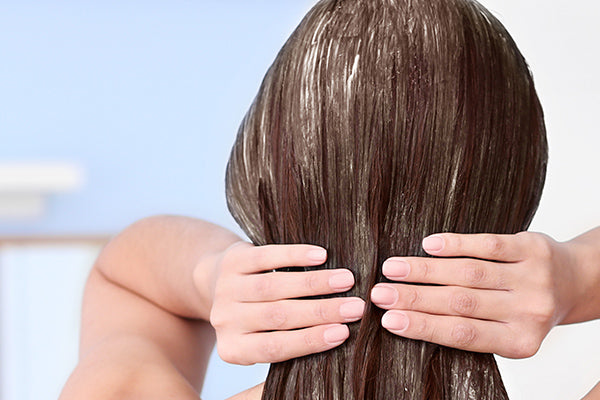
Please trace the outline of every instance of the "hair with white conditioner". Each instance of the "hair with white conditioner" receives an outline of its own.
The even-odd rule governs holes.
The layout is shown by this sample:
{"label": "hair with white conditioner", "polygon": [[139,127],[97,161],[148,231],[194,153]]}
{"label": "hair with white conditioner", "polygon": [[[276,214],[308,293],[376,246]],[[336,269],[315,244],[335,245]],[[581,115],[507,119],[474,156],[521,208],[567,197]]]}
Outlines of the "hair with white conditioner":
{"label": "hair with white conditioner", "polygon": [[[231,154],[226,176],[228,206],[234,217],[255,244],[288,243],[310,243],[328,248],[328,261],[318,268],[350,268],[356,276],[356,286],[344,295],[368,298],[371,287],[386,280],[381,271],[382,262],[391,255],[426,256],[420,245],[422,238],[432,233],[448,231],[464,233],[513,233],[527,229],[537,207],[545,179],[547,148],[543,114],[526,61],[501,23],[481,5],[471,0],[322,0],[309,12],[281,50],[266,75],[257,96],[242,123]],[[504,399],[508,398],[492,354],[467,352],[395,336],[381,327],[382,310],[368,301],[363,320],[350,325],[350,339],[334,350],[271,365],[262,399],[372,400],[405,399]]]}

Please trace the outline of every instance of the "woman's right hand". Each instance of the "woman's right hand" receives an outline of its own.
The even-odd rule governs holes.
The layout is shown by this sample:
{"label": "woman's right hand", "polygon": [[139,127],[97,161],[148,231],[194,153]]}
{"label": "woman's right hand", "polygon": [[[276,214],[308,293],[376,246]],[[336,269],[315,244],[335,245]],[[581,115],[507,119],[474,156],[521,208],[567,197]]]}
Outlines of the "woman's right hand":
{"label": "woman's right hand", "polygon": [[362,317],[365,302],[357,297],[340,297],[314,300],[298,299],[302,297],[347,292],[354,284],[354,277],[348,269],[332,269],[302,272],[272,272],[276,268],[300,266],[314,266],[323,264],[328,256],[324,248],[310,245],[275,245],[255,246],[246,242],[238,242],[226,249],[216,260],[217,266],[215,278],[213,303],[209,319],[216,332],[218,353],[224,361],[235,364],[248,365],[256,363],[272,363],[332,349],[345,341],[349,335],[349,330],[345,323],[357,321]]}

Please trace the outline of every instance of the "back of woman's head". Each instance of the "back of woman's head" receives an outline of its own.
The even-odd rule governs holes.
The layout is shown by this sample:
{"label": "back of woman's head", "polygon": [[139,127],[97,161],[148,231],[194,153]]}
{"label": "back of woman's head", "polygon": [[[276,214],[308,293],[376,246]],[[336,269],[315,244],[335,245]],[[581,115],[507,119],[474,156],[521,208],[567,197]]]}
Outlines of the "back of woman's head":
{"label": "back of woman's head", "polygon": [[[311,10],[278,54],[241,126],[227,169],[227,194],[230,211],[254,243],[312,243],[328,248],[328,260],[322,268],[350,268],[356,276],[356,286],[347,294],[367,299],[374,284],[385,281],[381,271],[382,261],[393,255],[426,256],[419,244],[424,236],[441,231],[513,233],[526,229],[536,209],[543,186],[547,155],[543,115],[527,65],[505,28],[479,4],[470,0],[322,0]],[[263,399],[498,399],[507,397],[492,355],[460,351],[425,342],[400,338],[381,328],[382,311],[368,302],[364,318],[352,326],[350,339],[335,350],[272,365]]]}

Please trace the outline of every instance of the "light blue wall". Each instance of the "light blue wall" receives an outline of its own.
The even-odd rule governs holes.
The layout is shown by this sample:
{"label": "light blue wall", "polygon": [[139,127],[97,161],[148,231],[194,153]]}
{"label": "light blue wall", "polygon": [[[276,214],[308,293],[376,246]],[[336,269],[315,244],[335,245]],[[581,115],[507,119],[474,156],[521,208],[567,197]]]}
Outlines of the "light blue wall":
{"label": "light blue wall", "polygon": [[[284,42],[310,6],[312,1],[104,1],[100,2],[66,1],[0,1],[0,161],[63,160],[78,163],[86,170],[87,182],[79,192],[51,196],[47,214],[40,220],[10,222],[0,220],[0,235],[114,233],[139,218],[157,213],[175,213],[201,217],[235,229],[226,207],[224,195],[224,171],[230,148],[241,120],[255,95],[264,74]],[[264,380],[266,365],[248,368],[225,365],[214,353],[207,376],[203,399],[222,399]],[[39,265],[61,280],[54,285],[65,290],[65,283],[78,282],[75,275],[57,274],[56,263],[47,259]],[[71,357],[54,361],[66,370],[73,369]],[[23,362],[41,366],[40,361],[21,354]],[[48,300],[33,296],[32,302],[40,304]],[[26,374],[29,369],[20,367],[15,373]],[[23,391],[27,387],[15,383],[14,389]],[[54,380],[52,390],[64,383]],[[25,315],[22,310],[9,308],[15,313]],[[69,349],[75,351],[76,339]],[[26,329],[16,334],[32,333]]]}
{"label": "light blue wall", "polygon": [[157,213],[177,213],[201,217],[233,227],[224,200],[224,170],[231,145],[240,122],[255,94],[265,72],[283,43],[311,5],[309,0],[281,1],[104,1],[100,2],[68,1],[0,1],[0,162],[10,160],[64,160],[79,163],[87,172],[87,184],[76,193],[52,195],[47,215],[41,220],[10,222],[0,220],[0,234],[114,233],[138,218]]}

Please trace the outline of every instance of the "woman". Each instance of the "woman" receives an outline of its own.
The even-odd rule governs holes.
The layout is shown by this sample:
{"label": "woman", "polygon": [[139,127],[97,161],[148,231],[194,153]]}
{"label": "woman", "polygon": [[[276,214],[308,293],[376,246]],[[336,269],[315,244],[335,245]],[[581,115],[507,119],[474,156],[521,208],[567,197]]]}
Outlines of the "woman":
{"label": "woman", "polygon": [[[504,59],[464,44],[438,49],[437,36],[458,40],[418,18],[403,18],[402,29],[387,31],[381,27],[383,37],[391,38],[390,33],[405,32],[405,40],[370,42],[364,57],[323,45],[341,39],[357,50],[372,21],[394,22],[394,13],[412,10],[393,9],[393,2],[374,5],[367,2],[321,2],[309,16],[322,30],[324,43],[315,37],[313,52],[291,51],[280,55],[246,121],[232,159],[229,176],[232,209],[256,243],[301,242],[321,244],[329,250],[328,268],[349,267],[357,272],[355,294],[365,297],[373,285],[383,279],[378,266],[389,256],[399,254],[423,255],[419,238],[438,230],[516,232],[525,228],[533,213],[541,189],[545,156],[541,116],[526,66],[505,34],[497,45]],[[82,361],[71,381],[93,368],[109,375],[117,360],[124,373],[112,383],[129,382],[128,390],[137,388],[134,383],[155,375],[155,386],[168,381],[174,388],[185,388],[184,381],[197,382],[202,370],[197,360],[205,356],[208,347],[196,346],[191,353],[189,343],[199,338],[210,344],[211,329],[205,324],[180,320],[170,314],[207,320],[211,302],[211,277],[196,267],[196,288],[181,275],[162,274],[163,281],[118,271],[127,259],[129,270],[135,270],[133,259],[155,264],[144,256],[154,250],[125,245],[117,240],[106,249],[90,279],[87,294],[87,315],[101,315],[107,303],[133,295],[127,290],[110,286],[106,277],[120,276],[121,285],[162,306],[157,309],[141,301],[120,319],[112,315],[100,321],[84,320]],[[453,387],[455,397],[472,390],[493,390],[477,396],[492,398],[504,396],[493,362],[488,356],[458,353],[425,343],[409,342],[386,334],[378,327],[381,314],[368,302],[367,318],[353,339],[365,344],[365,353],[354,351],[363,347],[350,343],[335,353],[314,356],[330,369],[335,362],[341,368],[326,375],[341,380],[332,387],[340,391],[344,381],[364,370],[364,379],[349,379],[355,385],[343,392],[356,397],[385,393],[390,379],[368,380],[390,351],[408,350],[412,356],[393,359],[388,373],[398,381],[410,396],[437,396]],[[196,235],[188,229],[184,236],[195,243],[194,250],[178,257],[203,260],[198,264],[233,263],[231,248],[221,260],[210,252],[238,239],[229,234]],[[320,383],[315,361],[294,360],[288,366],[299,377],[311,373],[315,380],[298,385],[288,382],[294,377],[283,364],[279,382],[269,380],[265,396],[276,396],[279,390],[329,390]],[[429,51],[451,63],[458,48],[469,49],[459,61],[489,66],[488,76],[478,76],[476,68],[457,68],[457,76],[439,74],[438,65],[425,57]],[[363,23],[346,25],[367,29],[335,37],[336,29],[316,22],[330,11],[349,18],[360,15]],[[493,39],[485,20],[494,19],[471,3],[464,3],[465,39],[473,17],[482,25],[473,37]],[[324,48],[335,52],[324,59],[334,64],[330,71],[322,63],[323,80],[315,78],[315,71],[300,72],[301,67],[314,66]],[[274,82],[285,77],[301,77],[306,90],[295,91]],[[441,99],[440,118],[429,118],[431,99]],[[438,20],[455,14],[441,3],[435,2]],[[163,320],[169,331],[148,333],[146,326]],[[302,32],[292,36],[290,47],[314,44],[300,39]],[[271,135],[257,141],[244,136],[256,126],[256,132]],[[317,89],[331,95],[332,103],[321,106]],[[502,98],[513,89],[515,101],[505,105]],[[445,136],[444,121],[450,126],[465,125]],[[406,62],[394,52],[405,43]],[[488,145],[499,138],[507,139],[503,148]],[[356,15],[343,8],[352,4],[362,8]],[[305,64],[291,62],[289,56],[306,57]],[[271,116],[263,129],[260,109]],[[364,72],[381,67],[382,72],[371,77]],[[343,366],[354,363],[355,367],[347,376]],[[194,263],[180,261],[191,274]],[[391,136],[401,124],[404,136]],[[413,2],[427,11],[430,2]],[[271,359],[281,357],[268,345]],[[292,113],[300,113],[298,131]],[[224,323],[215,317],[212,322],[219,328]],[[344,132],[354,132],[354,138],[340,136]],[[507,157],[523,169],[506,164]],[[378,52],[388,44],[392,53]],[[387,182],[389,170],[398,175]],[[488,151],[501,151],[487,160]],[[102,354],[109,360],[103,370]],[[515,72],[508,81],[503,73]],[[440,205],[441,211],[432,210],[432,204]],[[319,31],[306,28],[305,35]],[[414,34],[421,42],[410,42]],[[329,346],[345,339],[344,334]],[[454,387],[448,381],[465,384]],[[166,249],[174,243],[162,242]],[[276,113],[288,109],[289,115]],[[311,118],[322,113],[324,119]],[[304,108],[292,106],[299,101]],[[224,290],[222,282],[216,295]]]}

